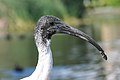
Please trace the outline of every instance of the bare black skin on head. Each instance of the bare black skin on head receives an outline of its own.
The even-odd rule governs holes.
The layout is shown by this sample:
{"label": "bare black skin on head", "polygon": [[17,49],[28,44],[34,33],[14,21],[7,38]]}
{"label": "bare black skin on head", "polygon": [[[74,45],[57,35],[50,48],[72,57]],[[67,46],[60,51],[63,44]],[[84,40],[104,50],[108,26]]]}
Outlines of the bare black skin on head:
{"label": "bare black skin on head", "polygon": [[75,36],[84,40],[90,43],[97,48],[104,59],[107,60],[107,56],[105,54],[103,49],[97,44],[95,40],[94,40],[89,36],[83,32],[77,29],[67,25],[64,23],[58,18],[54,16],[47,16],[49,15],[41,17],[37,23],[36,27],[35,28],[35,36],[36,44],[38,40],[41,39],[42,39],[43,43],[46,43],[47,40],[51,39],[52,35],[56,34],[57,33],[61,33],[68,34],[74,36]]}

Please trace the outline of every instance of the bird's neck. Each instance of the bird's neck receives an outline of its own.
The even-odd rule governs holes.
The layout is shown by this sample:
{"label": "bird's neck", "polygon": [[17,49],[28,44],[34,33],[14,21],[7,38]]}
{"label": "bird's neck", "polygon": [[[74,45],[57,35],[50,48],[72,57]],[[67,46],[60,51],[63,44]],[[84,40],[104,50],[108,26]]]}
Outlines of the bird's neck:
{"label": "bird's neck", "polygon": [[28,80],[49,80],[50,73],[52,68],[53,61],[52,60],[52,53],[50,47],[50,42],[49,39],[46,43],[45,45],[42,41],[39,41],[39,44],[35,43],[37,44],[38,51],[39,53],[38,58],[38,62],[35,70],[29,78]]}
{"label": "bird's neck", "polygon": [[49,78],[52,67],[52,62],[53,64],[52,57],[52,53],[50,47],[50,40],[47,40],[46,43],[43,43],[42,41],[37,45],[39,54],[38,57],[38,61],[35,71],[33,73],[33,77],[37,76],[37,78],[33,80],[48,80],[48,78]]}

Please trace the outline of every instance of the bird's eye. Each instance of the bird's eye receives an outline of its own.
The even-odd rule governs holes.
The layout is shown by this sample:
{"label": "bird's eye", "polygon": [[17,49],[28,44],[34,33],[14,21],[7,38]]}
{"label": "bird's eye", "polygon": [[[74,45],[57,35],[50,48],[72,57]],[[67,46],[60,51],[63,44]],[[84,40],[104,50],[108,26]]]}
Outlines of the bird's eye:
{"label": "bird's eye", "polygon": [[53,26],[56,24],[54,22],[50,22],[50,25]]}
{"label": "bird's eye", "polygon": [[43,28],[45,27],[41,27],[41,30],[45,29]]}

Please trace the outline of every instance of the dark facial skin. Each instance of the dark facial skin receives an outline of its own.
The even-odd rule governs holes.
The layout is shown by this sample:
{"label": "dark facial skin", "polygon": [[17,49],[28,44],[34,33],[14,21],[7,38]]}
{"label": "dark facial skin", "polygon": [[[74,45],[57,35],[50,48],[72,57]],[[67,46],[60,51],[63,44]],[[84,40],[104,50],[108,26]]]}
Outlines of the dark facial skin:
{"label": "dark facial skin", "polygon": [[52,35],[57,34],[55,33],[59,33],[71,35],[77,37],[86,41],[90,43],[98,49],[104,59],[107,60],[107,56],[105,54],[103,49],[97,44],[95,40],[94,40],[89,36],[83,32],[77,29],[67,25],[60,20],[59,18],[52,16],[45,16],[41,17],[39,21],[37,23],[35,30],[35,37],[39,38],[39,36],[42,36],[42,39],[45,44],[47,39],[51,39]]}

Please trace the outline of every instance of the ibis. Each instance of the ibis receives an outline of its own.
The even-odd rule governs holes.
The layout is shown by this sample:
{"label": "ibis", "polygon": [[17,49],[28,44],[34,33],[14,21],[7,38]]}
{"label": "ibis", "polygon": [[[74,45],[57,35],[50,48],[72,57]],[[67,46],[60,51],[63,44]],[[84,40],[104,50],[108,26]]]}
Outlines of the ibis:
{"label": "ibis", "polygon": [[38,57],[38,61],[35,69],[33,73],[29,76],[25,78],[19,80],[49,80],[50,76],[51,70],[53,66],[52,52],[50,46],[51,39],[52,35],[56,34],[58,33],[71,35],[77,37],[86,41],[90,43],[97,48],[99,52],[106,61],[107,59],[107,57],[103,49],[97,44],[95,40],[94,40],[89,36],[85,33],[79,30],[68,25],[63,22],[58,18],[54,16],[48,15],[44,16],[42,16],[38,21],[35,28],[34,35],[35,40],[37,48],[39,53]]}

